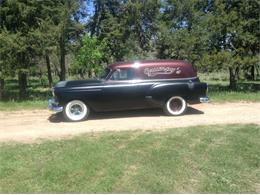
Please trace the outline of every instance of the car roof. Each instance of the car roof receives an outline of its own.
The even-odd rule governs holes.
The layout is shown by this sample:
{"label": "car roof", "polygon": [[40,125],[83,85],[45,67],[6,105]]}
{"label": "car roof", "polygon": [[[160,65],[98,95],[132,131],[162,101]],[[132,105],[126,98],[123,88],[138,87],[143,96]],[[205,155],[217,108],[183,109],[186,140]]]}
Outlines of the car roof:
{"label": "car roof", "polygon": [[161,60],[140,60],[124,62],[120,62],[112,64],[111,63],[108,67],[112,69],[119,68],[126,68],[138,66],[152,66],[166,65],[177,65],[175,64],[182,65],[191,65],[188,61],[182,60],[170,60],[172,59],[163,60],[159,59]]}

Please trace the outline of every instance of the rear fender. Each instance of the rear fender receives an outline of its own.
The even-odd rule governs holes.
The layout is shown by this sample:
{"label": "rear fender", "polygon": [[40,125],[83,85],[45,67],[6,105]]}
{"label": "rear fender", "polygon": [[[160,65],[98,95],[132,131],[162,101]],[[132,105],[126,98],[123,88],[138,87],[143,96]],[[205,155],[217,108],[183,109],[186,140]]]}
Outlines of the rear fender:
{"label": "rear fender", "polygon": [[149,92],[149,96],[151,96],[153,100],[154,100],[163,104],[171,97],[174,96],[180,96],[184,98],[185,100],[189,95],[190,91],[189,87],[187,83],[164,83],[160,84],[157,84],[152,86]]}

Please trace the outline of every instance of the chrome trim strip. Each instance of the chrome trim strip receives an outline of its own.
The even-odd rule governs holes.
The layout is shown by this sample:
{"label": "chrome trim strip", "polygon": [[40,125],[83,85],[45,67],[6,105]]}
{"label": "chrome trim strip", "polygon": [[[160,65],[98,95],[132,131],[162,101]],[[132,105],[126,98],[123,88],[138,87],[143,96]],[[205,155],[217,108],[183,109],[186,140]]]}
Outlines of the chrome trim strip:
{"label": "chrome trim strip", "polygon": [[74,94],[74,89],[84,89],[84,92],[88,91],[92,91],[90,92],[95,91],[102,91],[101,87],[102,88],[104,87],[102,86],[98,89],[90,89],[86,87],[88,86],[84,87],[73,87],[72,91],[67,91],[69,92],[73,92]]}
{"label": "chrome trim strip", "polygon": [[161,81],[159,82],[163,81],[167,81],[182,80],[189,80],[198,78],[198,76],[194,77],[181,78],[167,79],[142,79],[126,80],[106,80],[112,83],[112,82],[116,82],[114,83],[119,82],[139,82],[154,81]]}
{"label": "chrome trim strip", "polygon": [[[141,80],[133,80],[115,81],[111,81],[107,82],[110,84],[105,85],[95,86],[89,86],[75,87],[72,88],[76,89],[96,89],[94,90],[99,91],[103,88],[112,87],[120,87],[129,86],[142,85],[155,84],[150,82],[160,82],[167,81],[184,80],[190,80],[198,78],[199,77],[188,77],[190,78],[186,78],[168,79],[157,79],[151,80],[153,79]],[[118,82],[122,83],[122,82],[126,84],[117,84]],[[160,83],[163,84],[167,84],[165,83]],[[109,83],[110,82],[111,82],[111,84]]]}

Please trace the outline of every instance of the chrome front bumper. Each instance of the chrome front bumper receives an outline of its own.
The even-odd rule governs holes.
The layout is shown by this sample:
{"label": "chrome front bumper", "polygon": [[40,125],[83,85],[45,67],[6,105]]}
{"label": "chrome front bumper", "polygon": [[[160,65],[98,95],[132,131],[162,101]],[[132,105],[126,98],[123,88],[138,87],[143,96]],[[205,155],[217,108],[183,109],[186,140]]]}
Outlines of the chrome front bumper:
{"label": "chrome front bumper", "polygon": [[59,106],[58,104],[54,99],[54,98],[50,99],[48,101],[48,108],[53,111],[56,112],[62,112],[63,110],[63,106]]}
{"label": "chrome front bumper", "polygon": [[209,98],[206,96],[204,97],[200,97],[199,99],[201,103],[208,103],[209,102]]}

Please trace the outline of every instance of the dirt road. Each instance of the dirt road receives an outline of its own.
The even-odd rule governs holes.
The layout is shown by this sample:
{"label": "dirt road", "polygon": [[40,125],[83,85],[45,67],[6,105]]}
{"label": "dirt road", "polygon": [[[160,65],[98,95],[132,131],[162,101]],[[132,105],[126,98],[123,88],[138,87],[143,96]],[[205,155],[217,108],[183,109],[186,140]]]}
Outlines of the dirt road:
{"label": "dirt road", "polygon": [[74,123],[63,122],[61,115],[55,115],[51,112],[47,110],[16,111],[10,112],[0,112],[0,142],[16,141],[21,142],[33,142],[39,139],[57,139],[89,132],[93,133],[103,131],[143,130],[159,130],[169,128],[212,124],[253,123],[260,125],[260,102],[256,103],[235,103],[213,104],[200,104],[189,107],[186,115],[177,117],[172,117],[164,116],[161,110],[153,110],[133,111],[101,113],[93,114],[91,118],[87,121]]}

